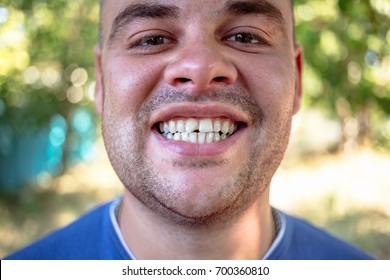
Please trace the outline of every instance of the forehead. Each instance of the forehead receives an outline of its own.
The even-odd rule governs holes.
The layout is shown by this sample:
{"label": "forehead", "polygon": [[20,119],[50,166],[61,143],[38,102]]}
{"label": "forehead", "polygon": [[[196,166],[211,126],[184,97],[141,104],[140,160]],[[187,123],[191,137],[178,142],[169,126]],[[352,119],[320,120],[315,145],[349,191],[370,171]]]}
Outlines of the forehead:
{"label": "forehead", "polygon": [[[281,25],[283,29],[293,31],[292,0],[195,0],[105,0],[101,0],[101,25],[103,36],[107,38],[113,26],[118,23],[118,19],[125,14],[133,16],[143,16],[150,12],[150,7],[168,7],[169,9],[165,10],[153,11],[154,14],[161,12],[163,16],[169,13],[169,17],[173,17],[178,20],[183,19],[189,20],[197,18],[201,18],[207,23],[217,20],[227,14],[231,13],[237,16],[258,13],[276,22]],[[148,7],[148,9],[143,8]]]}

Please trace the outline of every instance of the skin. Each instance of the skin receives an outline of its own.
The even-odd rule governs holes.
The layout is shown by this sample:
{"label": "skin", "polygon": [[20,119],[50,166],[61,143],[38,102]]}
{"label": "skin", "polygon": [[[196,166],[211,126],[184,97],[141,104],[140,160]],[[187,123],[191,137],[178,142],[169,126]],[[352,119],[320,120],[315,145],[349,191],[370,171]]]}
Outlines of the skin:
{"label": "skin", "polygon": [[[291,1],[269,0],[256,14],[226,8],[234,1],[120,0],[106,0],[102,10],[101,43],[96,49],[97,80],[96,97],[96,109],[102,114],[103,136],[110,160],[125,188],[119,219],[120,227],[127,245],[138,259],[258,259],[264,256],[275,236],[269,200],[269,188],[271,180],[283,157],[289,139],[292,117],[298,110],[301,97],[301,74],[302,58],[301,49],[294,44]],[[156,132],[155,123],[175,117],[216,117],[227,116],[243,124],[240,130],[227,141],[206,146],[168,141]],[[155,3],[170,7],[169,13],[148,15],[144,12],[126,21],[114,21],[127,5]],[[259,0],[246,3],[264,3]]]}

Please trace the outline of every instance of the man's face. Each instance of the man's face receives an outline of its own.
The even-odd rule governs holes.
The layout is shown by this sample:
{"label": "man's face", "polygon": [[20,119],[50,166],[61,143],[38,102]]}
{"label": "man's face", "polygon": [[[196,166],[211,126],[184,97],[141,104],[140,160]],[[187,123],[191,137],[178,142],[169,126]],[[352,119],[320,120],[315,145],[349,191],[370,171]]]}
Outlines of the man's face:
{"label": "man's face", "polygon": [[112,165],[126,188],[147,207],[162,216],[180,224],[209,224],[240,213],[260,198],[267,187],[284,154],[288,141],[292,116],[299,108],[301,55],[299,49],[294,49],[290,0],[245,1],[205,0],[136,0],[105,0],[102,21],[102,46],[97,52],[97,110],[102,112],[104,140]]}

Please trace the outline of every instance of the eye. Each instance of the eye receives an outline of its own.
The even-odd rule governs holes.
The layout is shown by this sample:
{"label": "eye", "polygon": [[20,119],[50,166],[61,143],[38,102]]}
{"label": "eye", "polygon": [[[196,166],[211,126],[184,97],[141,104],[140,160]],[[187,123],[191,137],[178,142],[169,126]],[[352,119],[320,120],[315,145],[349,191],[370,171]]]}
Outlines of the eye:
{"label": "eye", "polygon": [[261,45],[270,46],[270,43],[262,37],[252,33],[241,32],[243,33],[237,33],[226,37],[226,41],[231,42],[238,43],[246,45]]}
{"label": "eye", "polygon": [[147,30],[139,32],[128,38],[127,45],[127,49],[133,54],[140,54],[147,55],[158,54],[166,51],[174,47],[177,41],[174,36],[170,33],[163,30]]}
{"label": "eye", "polygon": [[163,35],[152,35],[150,36],[146,36],[139,39],[132,43],[129,48],[144,47],[150,47],[162,45],[167,44],[169,44],[173,42],[173,40]]}

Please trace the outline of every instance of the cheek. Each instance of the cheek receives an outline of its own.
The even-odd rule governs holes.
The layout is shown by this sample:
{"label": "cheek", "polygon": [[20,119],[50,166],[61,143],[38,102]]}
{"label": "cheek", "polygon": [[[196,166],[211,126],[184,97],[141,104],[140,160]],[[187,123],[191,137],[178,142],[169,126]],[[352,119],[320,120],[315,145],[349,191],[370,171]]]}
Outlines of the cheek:
{"label": "cheek", "polygon": [[288,109],[292,109],[295,89],[294,80],[294,69],[288,62],[289,60],[284,57],[270,55],[262,57],[258,62],[252,62],[247,64],[255,66],[247,67],[242,73],[249,91],[253,96],[261,108],[264,113],[272,111],[276,113]]}
{"label": "cheek", "polygon": [[112,60],[107,65],[106,70],[104,73],[105,99],[106,106],[114,107],[117,113],[123,115],[136,114],[141,105],[156,86],[160,80],[162,70],[162,66],[154,64],[142,62],[132,59],[132,60],[120,57]]}

